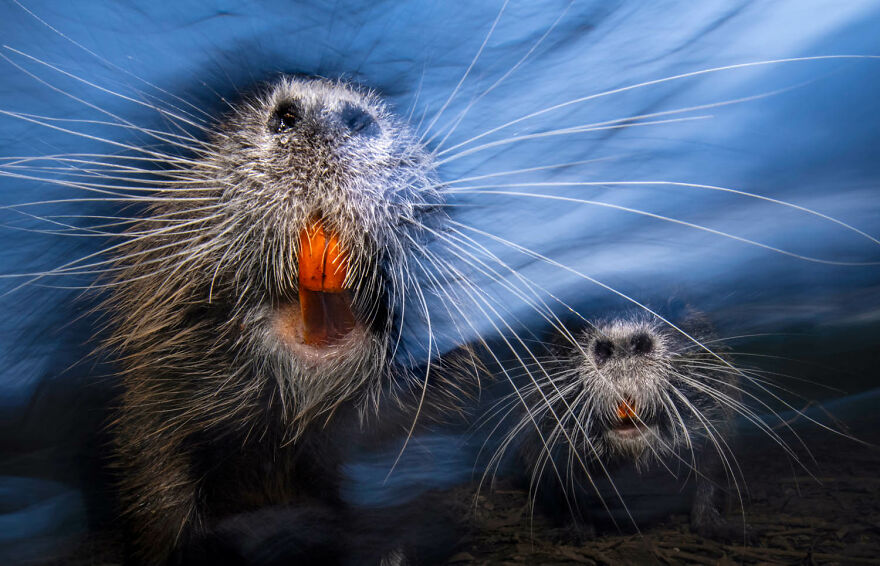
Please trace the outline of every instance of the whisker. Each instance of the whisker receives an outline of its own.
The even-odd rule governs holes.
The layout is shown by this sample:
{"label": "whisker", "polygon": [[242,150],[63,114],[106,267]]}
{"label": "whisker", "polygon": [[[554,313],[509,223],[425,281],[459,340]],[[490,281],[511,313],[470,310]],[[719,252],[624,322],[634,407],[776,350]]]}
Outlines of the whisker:
{"label": "whisker", "polygon": [[423,137],[434,128],[434,126],[451,103],[459,91],[480,57],[493,34],[510,0],[505,0],[478,50],[460,79],[447,99],[435,115],[420,138],[419,143],[423,145],[428,145],[434,138],[437,134],[432,135],[426,142]]}
{"label": "whisker", "polygon": [[767,60],[721,66],[678,74],[616,88],[593,94],[576,98],[530,113],[484,132],[446,150],[451,151],[502,130],[531,119],[565,108],[585,102],[651,86],[727,71],[790,63],[809,62],[828,60],[873,60],[880,59],[880,56],[866,55],[825,55],[821,56],[798,57]]}
{"label": "whisker", "polygon": [[633,122],[614,123],[610,125],[589,125],[568,127],[550,131],[519,135],[487,143],[476,147],[461,151],[455,155],[436,161],[436,166],[441,166],[472,154],[496,147],[504,146],[530,140],[582,133],[608,131],[650,126],[705,120],[714,117],[710,115],[699,115],[690,117],[661,120],[652,120]]}
{"label": "whisker", "polygon": [[487,191],[467,189],[462,189],[457,192],[473,194],[495,194],[507,196],[526,197],[569,202],[612,209],[652,218],[695,229],[754,246],[800,260],[827,265],[850,266],[873,266],[880,265],[880,262],[847,262],[828,260],[802,255],[729,233],[686,221],[642,210],[615,204],[571,197],[565,197],[557,195],[547,195],[523,192],[507,191]]}

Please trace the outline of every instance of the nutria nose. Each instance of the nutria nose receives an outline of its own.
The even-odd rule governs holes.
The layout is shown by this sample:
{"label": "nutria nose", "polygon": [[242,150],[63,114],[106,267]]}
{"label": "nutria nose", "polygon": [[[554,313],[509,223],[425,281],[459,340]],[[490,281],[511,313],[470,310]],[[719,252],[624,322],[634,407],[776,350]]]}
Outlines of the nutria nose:
{"label": "nutria nose", "polygon": [[347,104],[340,110],[339,115],[343,124],[353,134],[369,136],[375,136],[378,132],[378,127],[373,117],[366,111],[352,104]]}
{"label": "nutria nose", "polygon": [[303,111],[301,107],[294,101],[285,101],[278,105],[270,117],[268,125],[270,132],[277,134],[288,132],[292,130],[302,121]]}
{"label": "nutria nose", "polygon": [[612,355],[614,351],[614,345],[610,340],[604,339],[599,339],[594,343],[593,350],[593,354],[595,362],[600,365],[606,362]]}
{"label": "nutria nose", "polygon": [[373,116],[367,111],[352,103],[345,103],[337,110],[319,107],[313,108],[304,108],[298,101],[284,101],[277,106],[269,118],[268,127],[272,134],[282,134],[296,130],[318,134],[326,130],[331,123],[335,124],[334,130],[340,127],[357,136],[374,137],[379,134],[379,126]]}
{"label": "nutria nose", "polygon": [[650,353],[653,349],[654,345],[653,340],[648,334],[640,333],[630,338],[630,345],[633,353],[637,355],[644,355]]}

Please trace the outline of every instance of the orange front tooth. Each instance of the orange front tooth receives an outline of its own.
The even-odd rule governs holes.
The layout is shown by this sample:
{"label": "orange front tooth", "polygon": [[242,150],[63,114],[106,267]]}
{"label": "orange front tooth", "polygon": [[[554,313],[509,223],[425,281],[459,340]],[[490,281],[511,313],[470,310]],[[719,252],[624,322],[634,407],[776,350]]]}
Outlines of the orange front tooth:
{"label": "orange front tooth", "polygon": [[341,246],[338,235],[334,232],[326,230],[321,218],[315,218],[300,232],[298,260],[299,276],[299,302],[303,327],[303,341],[307,344],[318,346],[328,345],[346,335],[356,324],[351,308],[350,299],[344,287],[349,265],[349,256],[345,249]]}
{"label": "orange front tooth", "polygon": [[638,417],[635,411],[635,403],[630,399],[626,399],[618,403],[616,411],[619,419],[623,419],[628,418],[633,419]]}
{"label": "orange front tooth", "polygon": [[344,284],[348,271],[349,261],[348,254],[341,245],[337,233],[325,230],[323,222],[319,219],[313,219],[307,227],[300,232],[300,241],[298,262],[299,270],[299,287],[312,291],[317,291],[329,293],[338,293],[344,290]]}

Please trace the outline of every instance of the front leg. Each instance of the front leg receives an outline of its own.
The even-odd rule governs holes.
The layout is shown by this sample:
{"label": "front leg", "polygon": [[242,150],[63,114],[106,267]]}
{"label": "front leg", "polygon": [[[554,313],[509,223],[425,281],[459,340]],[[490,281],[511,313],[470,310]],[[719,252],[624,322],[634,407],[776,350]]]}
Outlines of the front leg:
{"label": "front leg", "polygon": [[692,531],[704,537],[727,542],[742,541],[749,538],[749,532],[743,524],[730,522],[725,516],[729,506],[729,497],[726,478],[721,458],[712,447],[706,447],[700,459],[697,470],[696,490],[690,513],[690,526]]}

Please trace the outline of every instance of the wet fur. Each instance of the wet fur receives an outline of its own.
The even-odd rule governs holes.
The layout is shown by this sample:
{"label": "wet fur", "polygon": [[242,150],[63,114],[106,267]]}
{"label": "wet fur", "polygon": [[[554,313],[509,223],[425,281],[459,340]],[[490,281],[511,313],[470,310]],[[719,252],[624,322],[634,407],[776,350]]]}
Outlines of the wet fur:
{"label": "wet fur", "polygon": [[[344,445],[363,443],[381,397],[399,411],[405,406],[415,413],[413,398],[425,385],[412,368],[393,367],[392,358],[401,298],[414,290],[408,261],[425,237],[421,224],[435,222],[440,198],[426,154],[374,95],[343,83],[315,79],[282,78],[237,106],[192,156],[162,172],[170,188],[158,191],[145,219],[132,227],[117,250],[109,297],[102,307],[109,321],[107,347],[121,363],[125,390],[113,424],[116,468],[133,554],[149,564],[166,560],[173,549],[184,549],[226,515],[255,511],[267,506],[320,501],[322,506],[341,507],[336,489]],[[317,364],[290,349],[280,320],[296,301],[298,233],[319,213],[350,251],[354,311],[363,325],[363,341],[331,346],[320,354],[333,357]],[[272,115],[282,104],[295,104],[298,117],[295,127],[281,132]],[[344,122],[348,113],[368,123],[359,130]]]}
{"label": "wet fur", "polygon": [[[422,269],[415,256],[432,231],[421,229],[442,217],[434,208],[443,203],[427,156],[373,95],[339,82],[286,79],[234,108],[228,119],[197,138],[176,139],[174,126],[159,139],[180,148],[179,155],[152,154],[165,168],[153,173],[169,188],[151,193],[156,203],[113,252],[111,275],[103,280],[113,294],[104,306],[110,338],[105,345],[123,365],[126,391],[114,422],[117,468],[138,553],[148,559],[160,557],[168,548],[209,533],[223,516],[295,500],[304,510],[338,508],[335,488],[339,441],[374,425],[370,420],[378,406],[421,407],[423,371],[392,366],[390,356],[400,323],[399,299],[419,286],[405,274]],[[295,299],[296,265],[293,261],[298,227],[317,209],[328,216],[358,259],[352,277],[360,279],[354,303],[370,329],[367,346],[355,358],[342,360],[319,377],[291,358],[271,326],[278,307]],[[266,112],[291,93],[310,105],[318,101],[339,112],[350,102],[369,105],[380,127],[378,139],[353,136],[347,127],[318,120],[319,127],[307,135],[281,139],[266,132]],[[639,469],[657,467],[650,454],[631,454]],[[271,153],[281,145],[300,157],[283,160]],[[545,400],[529,397],[528,408],[544,412]],[[712,494],[698,497],[710,511],[718,508]],[[701,461],[696,468],[713,477],[710,465]],[[376,186],[400,190],[376,193]],[[553,354],[566,360],[564,348]]]}

